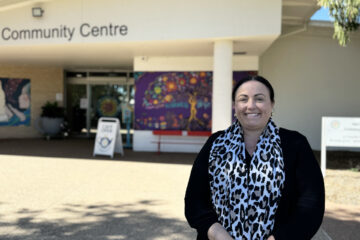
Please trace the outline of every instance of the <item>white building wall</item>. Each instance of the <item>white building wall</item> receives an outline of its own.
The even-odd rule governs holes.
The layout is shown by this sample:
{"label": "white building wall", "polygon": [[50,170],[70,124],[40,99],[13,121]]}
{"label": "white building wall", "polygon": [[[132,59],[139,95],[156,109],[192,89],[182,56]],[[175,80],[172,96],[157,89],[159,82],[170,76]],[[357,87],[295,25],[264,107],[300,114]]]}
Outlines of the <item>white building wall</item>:
{"label": "white building wall", "polygon": [[[106,0],[102,1],[94,0],[60,0],[56,1],[47,1],[2,11],[0,15],[0,22],[6,27],[18,31],[23,29],[74,28],[73,38],[30,39],[20,40],[1,40],[0,44],[17,45],[39,43],[62,43],[101,42],[151,41],[166,40],[201,39],[231,38],[253,36],[276,36],[280,33],[281,19],[281,0],[229,0],[225,2],[216,0],[199,0],[195,1],[189,0],[178,1],[158,0],[147,1],[121,0]],[[80,28],[85,22],[91,27],[95,26],[124,25],[128,27],[126,36],[105,36],[97,37],[93,36],[81,37]],[[41,6],[44,11],[43,17],[37,18],[32,17],[30,9],[34,6]],[[82,29],[89,33],[89,26]],[[8,30],[4,33],[8,36]]]}
{"label": "white building wall", "polygon": [[273,86],[275,91],[275,100],[274,119],[278,125],[290,129],[297,130],[306,136],[311,144],[312,148],[319,150],[321,145],[321,116],[349,116],[360,117],[360,79],[359,75],[360,63],[360,40],[359,35],[354,35],[350,43],[347,47],[340,47],[336,40],[332,39],[332,29],[315,28],[311,28],[308,32],[283,38],[278,38],[273,44],[260,58],[260,74],[267,78]]}

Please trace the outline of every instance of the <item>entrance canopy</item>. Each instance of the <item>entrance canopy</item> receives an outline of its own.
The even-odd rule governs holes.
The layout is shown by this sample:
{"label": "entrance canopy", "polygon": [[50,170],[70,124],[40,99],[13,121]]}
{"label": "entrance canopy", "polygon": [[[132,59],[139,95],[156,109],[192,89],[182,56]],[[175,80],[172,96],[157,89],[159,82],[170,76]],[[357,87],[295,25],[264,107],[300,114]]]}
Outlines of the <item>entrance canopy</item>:
{"label": "entrance canopy", "polygon": [[[51,65],[61,66],[65,68],[89,68],[94,67],[109,68],[117,68],[128,69],[132,67],[135,56],[143,56],[147,57],[152,56],[213,56],[213,42],[210,40],[186,40],[184,41],[169,41],[122,43],[92,43],[70,44],[43,45],[21,46],[0,46],[0,63]],[[247,54],[253,56],[261,54],[270,44],[275,39],[273,38],[250,38],[235,42],[234,49],[235,54]]]}
{"label": "entrance canopy", "polygon": [[[184,1],[170,4],[166,1],[159,0],[151,1],[123,2],[112,0],[103,1],[45,0],[41,1],[29,0],[0,0],[0,20],[3,24],[0,29],[0,63],[9,64],[53,65],[68,68],[86,67],[117,68],[132,69],[134,56],[213,56],[214,41],[221,39],[232,40],[234,44],[233,53],[237,55],[260,56],[281,33],[281,23],[285,28],[301,26],[317,9],[316,0],[296,0],[253,1],[249,0],[239,1],[230,1],[225,6],[217,1]],[[32,17],[33,7],[40,7],[43,12],[43,17]]]}

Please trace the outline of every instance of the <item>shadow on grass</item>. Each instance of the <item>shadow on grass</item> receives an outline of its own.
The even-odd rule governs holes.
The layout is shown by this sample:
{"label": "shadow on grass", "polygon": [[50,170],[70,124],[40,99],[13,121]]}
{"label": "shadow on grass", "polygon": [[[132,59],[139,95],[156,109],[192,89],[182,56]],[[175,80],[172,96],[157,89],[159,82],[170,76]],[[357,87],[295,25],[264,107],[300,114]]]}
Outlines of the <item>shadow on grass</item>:
{"label": "shadow on grass", "polygon": [[94,139],[54,139],[50,140],[40,139],[7,139],[5,140],[0,140],[0,154],[7,155],[44,157],[67,158],[72,158],[92,160],[104,160],[141,162],[156,163],[183,164],[193,164],[197,154],[191,153],[161,153],[159,154],[155,152],[135,152],[130,149],[125,149],[125,155],[124,157],[117,153],[112,160],[109,156],[102,156],[98,155],[93,157]]}
{"label": "shadow on grass", "polygon": [[[103,204],[89,205],[69,204],[63,205],[60,209],[56,209],[55,215],[49,214],[53,219],[43,219],[44,212],[33,211],[28,209],[22,209],[13,214],[18,219],[14,222],[5,222],[0,219],[0,223],[1,229],[14,229],[5,233],[0,233],[0,239],[5,240],[33,240],[50,239],[59,240],[65,239],[78,240],[83,239],[109,240],[128,239],[134,240],[155,239],[165,239],[169,240],[176,239],[195,239],[196,235],[194,231],[188,227],[187,222],[176,219],[164,217],[145,209],[151,208],[151,205],[156,205],[156,203],[149,201],[143,201],[133,204],[117,204],[119,205]],[[140,208],[148,204],[146,208]],[[60,216],[55,219],[54,216]]]}

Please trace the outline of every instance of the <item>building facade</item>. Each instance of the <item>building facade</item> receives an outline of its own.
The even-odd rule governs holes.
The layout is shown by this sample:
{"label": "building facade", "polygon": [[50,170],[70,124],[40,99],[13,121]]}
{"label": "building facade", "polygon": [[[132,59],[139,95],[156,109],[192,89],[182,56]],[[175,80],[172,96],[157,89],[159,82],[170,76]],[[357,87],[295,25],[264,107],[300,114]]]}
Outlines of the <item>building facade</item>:
{"label": "building facade", "polygon": [[[133,149],[137,151],[157,151],[161,140],[161,151],[197,152],[206,139],[208,134],[226,128],[233,121],[232,113],[231,90],[234,83],[243,75],[260,74],[267,78],[274,85],[276,101],[274,119],[281,126],[300,131],[307,136],[313,148],[320,149],[321,116],[360,116],[358,91],[360,84],[357,74],[360,41],[358,32],[354,34],[348,47],[342,49],[332,37],[332,27],[309,22],[309,18],[317,10],[316,1],[309,0],[297,1],[264,0],[194,1],[171,2],[162,0],[149,1],[109,0],[47,0],[41,1],[23,0],[10,3],[0,0],[0,76],[3,91],[0,95],[0,134],[2,138],[41,137],[37,125],[42,106],[48,101],[56,101],[66,108],[67,117],[72,132],[89,136],[96,131],[97,120],[102,116],[118,117],[122,122],[122,128],[131,127]],[[157,136],[158,129],[172,135]],[[131,117],[125,115],[130,111]]]}

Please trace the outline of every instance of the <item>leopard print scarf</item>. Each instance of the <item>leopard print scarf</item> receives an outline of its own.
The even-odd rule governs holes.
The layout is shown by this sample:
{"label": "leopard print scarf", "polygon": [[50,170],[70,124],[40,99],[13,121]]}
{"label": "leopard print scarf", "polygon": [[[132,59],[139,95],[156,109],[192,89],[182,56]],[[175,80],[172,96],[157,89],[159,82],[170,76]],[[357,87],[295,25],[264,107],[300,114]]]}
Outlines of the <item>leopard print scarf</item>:
{"label": "leopard print scarf", "polygon": [[272,231],[274,224],[275,213],[277,209],[285,179],[284,166],[282,151],[280,144],[279,130],[270,118],[269,122],[260,137],[257,144],[248,169],[245,160],[245,146],[243,132],[240,124],[237,120],[215,140],[210,151],[209,164],[209,173],[212,204],[218,216],[218,220],[222,225],[235,240],[266,239]]}

